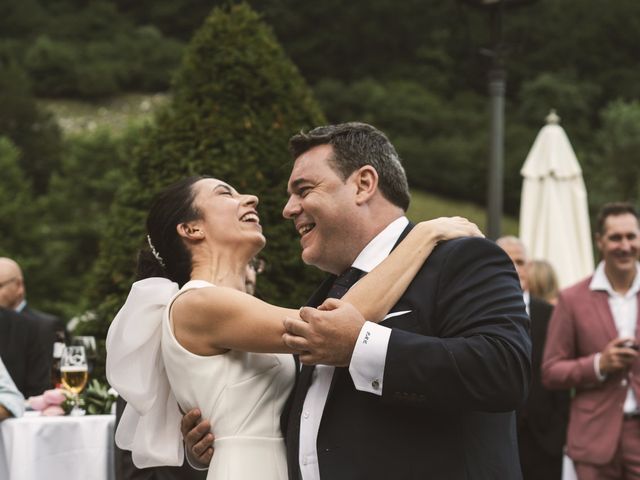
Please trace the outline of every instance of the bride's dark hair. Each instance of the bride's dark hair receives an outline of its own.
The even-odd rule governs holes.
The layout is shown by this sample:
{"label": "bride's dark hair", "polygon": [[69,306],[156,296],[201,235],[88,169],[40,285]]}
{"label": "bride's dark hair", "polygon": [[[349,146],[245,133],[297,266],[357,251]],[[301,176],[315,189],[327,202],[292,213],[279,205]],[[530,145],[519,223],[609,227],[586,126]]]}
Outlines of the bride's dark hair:
{"label": "bride's dark hair", "polygon": [[182,287],[190,278],[192,266],[192,260],[191,255],[176,230],[176,226],[182,223],[199,219],[201,214],[194,205],[195,193],[193,186],[199,180],[212,177],[204,176],[193,176],[174,183],[158,194],[153,201],[147,217],[146,225],[150,247],[140,250],[138,254],[138,262],[136,275],[138,280],[151,277],[164,277],[176,282]]}

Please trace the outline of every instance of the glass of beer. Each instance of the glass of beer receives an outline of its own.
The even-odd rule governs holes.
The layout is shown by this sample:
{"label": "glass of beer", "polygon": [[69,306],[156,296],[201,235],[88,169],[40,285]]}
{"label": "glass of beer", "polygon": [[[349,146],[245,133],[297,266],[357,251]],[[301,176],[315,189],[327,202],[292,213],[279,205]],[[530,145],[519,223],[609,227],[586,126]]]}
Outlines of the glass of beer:
{"label": "glass of beer", "polygon": [[73,336],[70,343],[73,346],[83,346],[85,350],[85,354],[87,359],[89,376],[91,374],[97,358],[97,353],[96,340],[94,336]]}
{"label": "glass of beer", "polygon": [[88,380],[88,366],[84,346],[67,346],[63,348],[60,364],[61,379],[63,386],[74,394],[77,407],[78,395],[84,388]]}

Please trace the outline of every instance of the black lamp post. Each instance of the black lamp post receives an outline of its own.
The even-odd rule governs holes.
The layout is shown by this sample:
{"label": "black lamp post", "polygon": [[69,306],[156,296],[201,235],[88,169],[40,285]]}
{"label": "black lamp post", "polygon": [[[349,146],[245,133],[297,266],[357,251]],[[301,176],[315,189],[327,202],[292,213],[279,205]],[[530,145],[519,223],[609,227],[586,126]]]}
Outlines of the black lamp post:
{"label": "black lamp post", "polygon": [[487,208],[487,237],[496,240],[501,234],[501,221],[503,210],[503,182],[504,160],[504,112],[506,85],[506,72],[504,64],[505,52],[505,46],[502,39],[502,22],[503,12],[505,8],[531,3],[536,0],[462,0],[463,2],[478,8],[488,11],[490,18],[491,44],[489,49],[483,50],[491,59],[491,64],[488,76],[488,83],[491,106],[490,151],[488,177]]}

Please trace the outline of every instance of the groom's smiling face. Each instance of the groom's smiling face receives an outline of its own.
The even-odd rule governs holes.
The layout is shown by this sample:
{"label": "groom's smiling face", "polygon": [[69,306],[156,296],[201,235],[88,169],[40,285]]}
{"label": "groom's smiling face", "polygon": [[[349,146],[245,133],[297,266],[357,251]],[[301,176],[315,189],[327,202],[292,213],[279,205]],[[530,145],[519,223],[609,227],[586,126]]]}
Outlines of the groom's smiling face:
{"label": "groom's smiling face", "polygon": [[358,213],[355,198],[357,189],[350,177],[344,180],[330,164],[334,149],[329,145],[318,145],[301,154],[296,160],[288,183],[289,199],[283,210],[283,217],[293,220],[295,227],[301,238],[302,258],[304,262],[331,273],[338,274],[350,266],[360,249],[352,240],[352,236],[358,224]]}

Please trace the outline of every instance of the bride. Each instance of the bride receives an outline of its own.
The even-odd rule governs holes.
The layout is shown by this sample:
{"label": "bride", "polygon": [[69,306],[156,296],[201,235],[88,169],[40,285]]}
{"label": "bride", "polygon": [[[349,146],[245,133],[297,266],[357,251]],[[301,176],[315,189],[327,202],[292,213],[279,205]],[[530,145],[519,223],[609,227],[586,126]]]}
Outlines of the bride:
{"label": "bride", "polygon": [[[298,311],[269,304],[245,293],[246,265],[266,245],[257,211],[258,197],[239,193],[224,181],[206,177],[191,177],[170,186],[155,199],[147,219],[149,251],[140,252],[138,277],[142,279],[133,284],[127,300],[110,327],[107,339],[107,376],[111,384],[128,403],[116,433],[116,442],[121,448],[132,450],[134,462],[138,467],[182,464],[184,454],[180,429],[181,413],[197,406],[214,427],[216,453],[209,469],[208,480],[260,478],[267,480],[287,480],[285,447],[280,425],[280,416],[295,381],[294,351],[283,343],[284,319],[298,317]],[[477,227],[463,218],[438,219],[418,224],[390,256],[346,293],[342,302],[334,302],[318,308],[357,309],[366,320],[380,321],[396,302],[438,242],[461,236],[480,235]]]}

